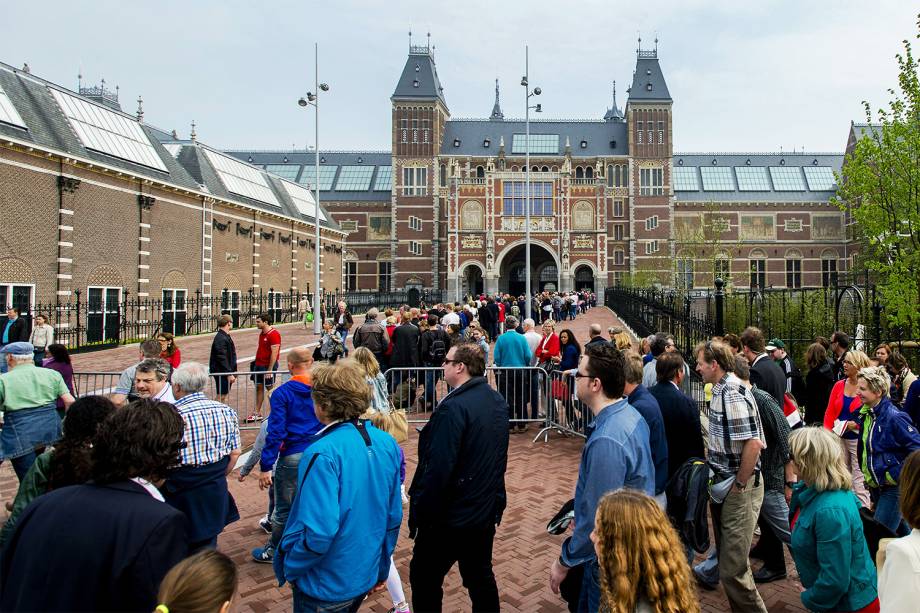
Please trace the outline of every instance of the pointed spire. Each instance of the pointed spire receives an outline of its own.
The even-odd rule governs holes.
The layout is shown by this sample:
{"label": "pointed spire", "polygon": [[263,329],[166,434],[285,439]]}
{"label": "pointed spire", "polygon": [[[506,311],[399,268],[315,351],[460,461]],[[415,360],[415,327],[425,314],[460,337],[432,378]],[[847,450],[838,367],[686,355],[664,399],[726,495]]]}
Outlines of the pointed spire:
{"label": "pointed spire", "polygon": [[500,107],[499,90],[499,81],[496,77],[495,84],[495,100],[492,112],[490,118],[492,120],[496,120],[500,121],[504,118]]}
{"label": "pointed spire", "polygon": [[197,137],[195,120],[194,122],[194,119],[191,123],[191,128],[190,137],[191,141],[195,142]]}
{"label": "pointed spire", "polygon": [[136,115],[139,122],[143,121],[144,114],[143,107],[143,103],[142,96],[138,95],[137,102],[138,105]]}
{"label": "pointed spire", "polygon": [[608,110],[604,117],[604,121],[609,121],[620,122],[624,120],[625,116],[621,110],[617,107],[616,98],[616,82],[614,79],[612,90],[612,107]]}
{"label": "pointed spire", "polygon": [[412,46],[412,35],[411,26],[408,32],[409,42],[409,46],[411,52]]}

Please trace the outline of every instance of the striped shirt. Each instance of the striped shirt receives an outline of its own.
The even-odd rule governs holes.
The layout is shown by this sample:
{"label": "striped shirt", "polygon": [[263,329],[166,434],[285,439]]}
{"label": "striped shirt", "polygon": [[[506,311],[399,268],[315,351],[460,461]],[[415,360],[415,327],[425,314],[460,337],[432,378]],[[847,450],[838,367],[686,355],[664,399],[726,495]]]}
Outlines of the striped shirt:
{"label": "striped shirt", "polygon": [[[735,374],[729,373],[713,386],[709,414],[709,449],[708,460],[713,469],[723,477],[736,474],[740,467],[742,451],[746,441],[757,438],[765,444],[761,419],[755,400],[750,390],[746,388]],[[760,463],[758,458],[757,467]]]}
{"label": "striped shirt", "polygon": [[174,403],[185,423],[183,441],[188,445],[180,451],[181,464],[187,466],[201,466],[219,461],[240,447],[240,436],[238,418],[235,411],[226,405],[209,399],[200,392],[184,396]]}

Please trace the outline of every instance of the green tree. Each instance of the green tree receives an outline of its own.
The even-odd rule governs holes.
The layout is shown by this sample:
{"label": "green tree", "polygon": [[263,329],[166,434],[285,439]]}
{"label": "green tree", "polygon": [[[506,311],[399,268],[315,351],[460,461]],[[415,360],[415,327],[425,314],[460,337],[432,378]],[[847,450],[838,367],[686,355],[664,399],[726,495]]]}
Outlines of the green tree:
{"label": "green tree", "polygon": [[870,129],[856,144],[854,150],[845,159],[835,204],[852,216],[857,238],[861,244],[860,258],[875,274],[889,324],[917,329],[920,322],[920,211],[920,80],[910,41],[904,40],[904,52],[896,56],[899,68],[898,89],[888,89],[892,97],[887,108],[881,108],[873,113],[869,102],[863,102]]}

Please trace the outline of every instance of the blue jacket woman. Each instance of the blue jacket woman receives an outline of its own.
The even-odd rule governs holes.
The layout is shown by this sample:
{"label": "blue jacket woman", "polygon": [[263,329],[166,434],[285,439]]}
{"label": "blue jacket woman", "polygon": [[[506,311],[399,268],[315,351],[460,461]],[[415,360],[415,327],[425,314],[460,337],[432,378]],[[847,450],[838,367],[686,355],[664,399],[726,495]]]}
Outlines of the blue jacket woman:
{"label": "blue jacket woman", "polygon": [[904,459],[914,450],[920,448],[920,437],[909,416],[894,406],[889,397],[885,397],[874,407],[863,405],[859,411],[860,442],[859,447],[859,456],[868,487],[874,488],[897,484]]}

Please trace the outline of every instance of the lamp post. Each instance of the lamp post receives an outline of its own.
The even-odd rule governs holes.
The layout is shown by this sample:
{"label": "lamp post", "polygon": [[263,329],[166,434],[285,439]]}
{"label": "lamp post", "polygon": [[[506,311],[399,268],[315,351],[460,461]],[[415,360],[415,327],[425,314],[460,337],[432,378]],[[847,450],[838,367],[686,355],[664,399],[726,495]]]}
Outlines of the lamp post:
{"label": "lamp post", "polygon": [[318,43],[315,43],[315,87],[314,92],[308,92],[306,98],[302,97],[297,102],[302,107],[313,106],[315,111],[315,169],[314,184],[315,213],[314,217],[315,233],[314,247],[315,251],[314,271],[313,312],[313,333],[317,335],[321,334],[322,328],[322,323],[320,315],[320,276],[321,272],[320,263],[320,182],[319,178],[320,158],[318,143],[318,127],[319,123],[318,108],[318,96],[320,91],[327,92],[330,87],[325,83],[318,83]]}
{"label": "lamp post", "polygon": [[530,234],[531,224],[530,220],[531,204],[531,190],[529,157],[530,149],[529,110],[533,107],[536,112],[541,112],[541,105],[537,104],[531,108],[529,97],[541,95],[542,90],[537,86],[531,91],[529,87],[529,47],[525,44],[525,74],[522,78],[521,84],[525,89],[525,212],[525,270],[526,318],[532,318],[532,307],[533,299],[531,291],[531,269]]}

